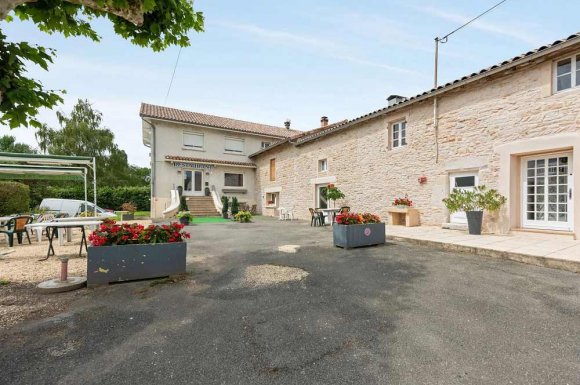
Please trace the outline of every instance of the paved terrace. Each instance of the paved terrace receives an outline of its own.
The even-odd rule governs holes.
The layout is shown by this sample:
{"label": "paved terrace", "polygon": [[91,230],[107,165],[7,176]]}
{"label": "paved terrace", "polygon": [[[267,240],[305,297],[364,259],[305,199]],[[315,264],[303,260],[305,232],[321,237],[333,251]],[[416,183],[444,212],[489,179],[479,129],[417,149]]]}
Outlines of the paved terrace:
{"label": "paved terrace", "polygon": [[439,227],[423,226],[415,227],[393,226],[387,226],[387,237],[392,240],[420,244],[446,250],[466,252],[482,256],[508,259],[529,264],[554,268],[580,273],[580,240],[574,240],[571,235],[548,234],[518,231],[514,231],[506,235],[470,235],[465,231],[443,229]]}
{"label": "paved terrace", "polygon": [[[257,217],[254,224],[220,223],[191,226],[192,239],[188,243],[188,278],[180,282],[144,281],[81,290],[78,297],[65,297],[68,309],[0,331],[0,383],[13,385],[48,384],[70,385],[131,384],[333,384],[579,384],[578,351],[580,344],[580,279],[577,273],[397,242],[382,246],[345,250],[333,247],[330,227],[312,228],[304,221],[285,222]],[[300,245],[296,254],[278,250],[282,245]],[[45,300],[58,297],[44,295]]]}

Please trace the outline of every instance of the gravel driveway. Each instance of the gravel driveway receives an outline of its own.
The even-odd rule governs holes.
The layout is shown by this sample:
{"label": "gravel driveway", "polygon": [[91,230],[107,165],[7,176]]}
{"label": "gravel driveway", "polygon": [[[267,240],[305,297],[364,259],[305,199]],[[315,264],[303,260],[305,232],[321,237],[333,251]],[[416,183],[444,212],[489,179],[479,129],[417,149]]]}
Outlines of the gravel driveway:
{"label": "gravel driveway", "polygon": [[[54,317],[21,324],[0,332],[0,382],[8,384],[415,384],[580,384],[580,275],[466,254],[442,252],[400,243],[345,251],[331,246],[330,228],[312,228],[305,222],[283,222],[260,218],[253,224],[205,224],[191,227],[192,239],[188,247],[190,276],[180,282],[143,281],[89,290],[74,300],[66,311]],[[296,254],[278,250],[282,245],[300,245]],[[259,278],[262,270],[268,279]]]}

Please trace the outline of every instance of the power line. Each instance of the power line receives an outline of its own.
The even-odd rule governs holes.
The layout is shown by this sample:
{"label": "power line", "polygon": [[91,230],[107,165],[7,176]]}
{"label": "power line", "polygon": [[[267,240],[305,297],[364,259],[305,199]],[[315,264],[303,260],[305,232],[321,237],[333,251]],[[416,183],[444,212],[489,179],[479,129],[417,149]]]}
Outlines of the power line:
{"label": "power line", "polygon": [[449,36],[470,24],[496,8],[507,1],[508,0],[503,0],[501,1],[485,11],[452,31],[441,38],[437,38],[435,39],[442,43],[446,43]]}
{"label": "power line", "polygon": [[175,62],[175,63],[172,75],[167,91],[166,97],[165,98],[164,105],[166,105],[168,97],[169,96],[172,85],[176,71],[177,66],[180,58],[181,50],[182,52],[182,47],[180,46],[176,61]]}

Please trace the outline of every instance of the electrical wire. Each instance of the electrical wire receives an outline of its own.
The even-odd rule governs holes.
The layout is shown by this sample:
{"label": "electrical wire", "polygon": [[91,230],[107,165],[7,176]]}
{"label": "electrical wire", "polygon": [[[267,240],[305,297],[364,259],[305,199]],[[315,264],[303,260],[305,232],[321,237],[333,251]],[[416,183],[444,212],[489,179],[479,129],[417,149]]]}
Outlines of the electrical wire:
{"label": "electrical wire", "polygon": [[167,101],[173,82],[175,76],[176,70],[180,58],[181,50],[182,52],[182,47],[180,47],[179,50],[175,63],[171,79],[169,84],[164,102],[164,106],[166,105]]}
{"label": "electrical wire", "polygon": [[452,31],[441,38],[436,38],[442,43],[446,43],[449,36],[470,24],[496,8],[507,1],[508,0],[502,0],[493,6],[477,16]]}

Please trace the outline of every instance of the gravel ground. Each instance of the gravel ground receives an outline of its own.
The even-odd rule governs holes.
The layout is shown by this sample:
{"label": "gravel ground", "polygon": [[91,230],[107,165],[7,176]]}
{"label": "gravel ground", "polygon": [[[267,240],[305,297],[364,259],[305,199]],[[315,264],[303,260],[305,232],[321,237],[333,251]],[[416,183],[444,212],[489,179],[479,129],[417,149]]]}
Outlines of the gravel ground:
{"label": "gravel ground", "polygon": [[309,273],[303,270],[298,268],[265,264],[265,265],[250,266],[245,269],[244,282],[247,286],[252,286],[256,287],[261,286],[266,286],[295,281],[299,281],[308,276]]}

